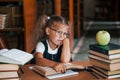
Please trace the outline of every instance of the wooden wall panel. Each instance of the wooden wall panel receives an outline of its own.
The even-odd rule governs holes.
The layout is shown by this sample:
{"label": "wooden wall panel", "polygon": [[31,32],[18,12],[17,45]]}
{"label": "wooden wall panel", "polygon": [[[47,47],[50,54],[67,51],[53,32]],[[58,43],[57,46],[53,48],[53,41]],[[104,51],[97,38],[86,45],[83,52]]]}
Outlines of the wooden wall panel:
{"label": "wooden wall panel", "polygon": [[74,12],[73,0],[69,0],[69,20],[72,26],[71,27],[71,39],[70,37],[71,41],[70,39],[71,43],[70,41],[71,45],[71,51],[73,49],[74,45],[74,26],[73,28],[74,24],[74,20],[73,15],[74,17],[73,10]]}
{"label": "wooden wall panel", "polygon": [[25,36],[25,50],[28,52],[30,52],[35,48],[36,44],[34,40],[33,41],[33,36],[32,36],[34,28],[36,23],[37,17],[37,8],[36,1],[38,0],[23,0],[24,10],[24,20],[25,24],[24,22],[25,30],[25,34],[24,32]]}
{"label": "wooden wall panel", "polygon": [[55,8],[54,6],[55,12],[56,15],[61,15],[61,0],[54,0],[54,4]]}

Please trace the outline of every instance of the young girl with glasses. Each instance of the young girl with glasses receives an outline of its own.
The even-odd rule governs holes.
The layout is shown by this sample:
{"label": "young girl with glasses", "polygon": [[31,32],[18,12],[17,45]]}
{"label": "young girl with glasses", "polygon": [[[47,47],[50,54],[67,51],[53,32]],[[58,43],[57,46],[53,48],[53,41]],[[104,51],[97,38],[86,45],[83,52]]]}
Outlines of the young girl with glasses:
{"label": "young girl with glasses", "polygon": [[70,47],[70,42],[69,38],[70,26],[69,22],[64,18],[60,16],[52,15],[54,16],[49,17],[45,15],[44,15],[40,17],[38,21],[35,29],[35,33],[37,34],[36,38],[38,41],[35,51],[35,58],[36,64],[44,66],[48,66],[53,68],[54,69],[59,72],[65,72],[66,70],[66,65],[65,67],[64,63],[68,63],[69,62],[71,58]]}

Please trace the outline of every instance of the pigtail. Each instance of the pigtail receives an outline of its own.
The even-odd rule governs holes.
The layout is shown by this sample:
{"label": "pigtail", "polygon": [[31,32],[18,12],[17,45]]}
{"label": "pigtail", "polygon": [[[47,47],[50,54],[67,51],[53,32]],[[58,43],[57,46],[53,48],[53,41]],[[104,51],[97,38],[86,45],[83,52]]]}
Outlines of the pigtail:
{"label": "pigtail", "polygon": [[70,38],[72,34],[71,33],[71,24],[68,20],[67,22],[68,24],[67,25],[69,26],[67,38]]}
{"label": "pigtail", "polygon": [[37,22],[34,30],[34,35],[35,39],[37,42],[41,41],[45,38],[46,38],[45,28],[46,26],[47,16],[46,15],[42,15],[42,17],[41,15]]}

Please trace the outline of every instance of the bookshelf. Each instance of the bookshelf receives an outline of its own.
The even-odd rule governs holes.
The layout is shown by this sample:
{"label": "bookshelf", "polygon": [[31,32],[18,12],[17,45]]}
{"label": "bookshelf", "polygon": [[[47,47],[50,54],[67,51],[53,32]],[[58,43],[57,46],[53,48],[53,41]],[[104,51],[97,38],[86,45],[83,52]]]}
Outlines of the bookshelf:
{"label": "bookshelf", "polygon": [[[0,34],[11,33],[11,32],[15,34],[18,41],[17,41],[19,46],[19,44],[22,45],[22,48],[20,48],[28,52],[31,52],[35,46],[35,44],[33,43],[35,43],[33,39],[32,41],[32,31],[36,23],[36,18],[37,14],[36,5],[37,0],[29,0],[31,1],[25,0],[0,0],[0,10],[1,8],[0,12],[9,13],[10,15],[9,20],[10,20],[8,24],[9,26],[3,29],[0,29]],[[6,35],[4,36],[6,37],[10,36],[8,35],[10,34]]]}
{"label": "bookshelf", "polygon": [[119,19],[119,14],[118,16],[119,12],[119,0],[105,0],[107,1],[103,0],[94,0],[96,1],[95,8],[95,18],[94,19],[98,21],[101,21],[99,20],[104,21],[118,21]]}
{"label": "bookshelf", "polygon": [[[18,33],[19,36],[19,33],[22,38],[17,40],[22,42],[21,43],[19,43],[23,45],[23,49],[28,52],[30,52],[34,49],[36,45],[36,41],[34,39],[33,34],[32,36],[34,28],[36,24],[37,18],[42,14],[53,15],[51,14],[62,15],[62,17],[64,13],[61,13],[61,5],[64,3],[59,3],[62,1],[60,0],[51,0],[51,3],[50,0],[43,0],[43,3],[42,3],[37,0],[0,0],[0,5],[1,7],[1,3],[19,3],[22,8],[22,14],[17,14],[13,16],[16,17],[23,17],[23,22],[22,26],[17,27],[15,26],[10,26],[8,30],[8,28],[6,29],[0,30],[0,34],[2,32],[7,33],[12,31],[13,32],[14,30],[14,33]],[[66,10],[71,12],[68,12],[66,13],[68,17],[66,18],[69,18],[70,22],[74,24],[73,21],[72,17],[73,13],[73,9],[72,12],[70,9],[71,9],[71,7],[73,8],[73,6],[70,6],[71,5],[73,4],[72,1],[73,0],[67,1],[70,2],[66,4],[70,4],[69,5],[69,8],[66,8],[68,9]],[[73,36],[74,38],[73,34],[74,36],[73,31],[73,26],[71,32],[72,33],[71,42],[72,46],[73,44]],[[18,28],[21,28],[21,30],[18,30]],[[43,11],[43,7],[45,8]]]}

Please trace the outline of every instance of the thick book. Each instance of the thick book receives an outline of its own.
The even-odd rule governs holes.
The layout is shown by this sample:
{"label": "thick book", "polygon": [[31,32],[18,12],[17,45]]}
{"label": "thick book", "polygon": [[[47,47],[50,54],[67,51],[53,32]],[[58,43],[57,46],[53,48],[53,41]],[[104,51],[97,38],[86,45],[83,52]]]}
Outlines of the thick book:
{"label": "thick book", "polygon": [[33,55],[24,51],[17,49],[9,49],[11,50],[7,49],[3,49],[1,50],[0,51],[0,62],[3,63],[9,63],[14,64],[23,65],[30,61],[33,57]]}
{"label": "thick book", "polygon": [[89,53],[89,58],[91,58],[101,61],[108,63],[116,63],[120,62],[120,58],[114,59],[107,59],[96,55],[90,54]]}
{"label": "thick book", "polygon": [[[102,70],[98,69],[100,70],[93,68],[93,72],[97,75],[97,78],[99,75],[99,79],[109,79],[116,78],[120,78],[120,74],[119,71],[115,70],[117,71],[110,72],[108,72],[112,74],[111,75],[109,74],[110,75],[103,73],[106,71]],[[106,73],[108,73],[107,70]]]}
{"label": "thick book", "polygon": [[0,71],[18,71],[19,69],[19,65],[15,64],[0,64]]}
{"label": "thick book", "polygon": [[91,50],[89,50],[89,54],[95,55],[106,59],[112,59],[110,60],[115,59],[119,59],[120,57],[120,53],[117,54],[107,55],[100,52],[95,51]]}
{"label": "thick book", "polygon": [[17,71],[5,71],[1,72],[0,70],[0,80],[8,80],[6,79],[10,80],[8,79],[15,80],[20,80],[20,78]]}
{"label": "thick book", "polygon": [[105,45],[93,44],[89,45],[89,49],[95,51],[108,55],[120,53],[120,45],[111,43],[107,44],[109,45]]}
{"label": "thick book", "polygon": [[116,63],[111,64],[113,63],[107,63],[96,59],[90,58],[89,57],[90,63],[94,66],[95,66],[108,70],[116,70],[120,69],[120,62]]}
{"label": "thick book", "polygon": [[118,74],[120,74],[120,69],[116,70],[107,70],[99,67],[93,66],[92,69],[92,71],[98,71],[103,74],[108,76]]}
{"label": "thick book", "polygon": [[[56,74],[59,74],[61,72],[56,72],[53,68],[49,67],[39,66],[40,65],[37,65],[33,66],[32,70],[33,70],[44,76],[48,76]],[[66,63],[65,66],[66,66],[68,70],[73,69],[84,69],[84,67],[83,66],[70,63]]]}

